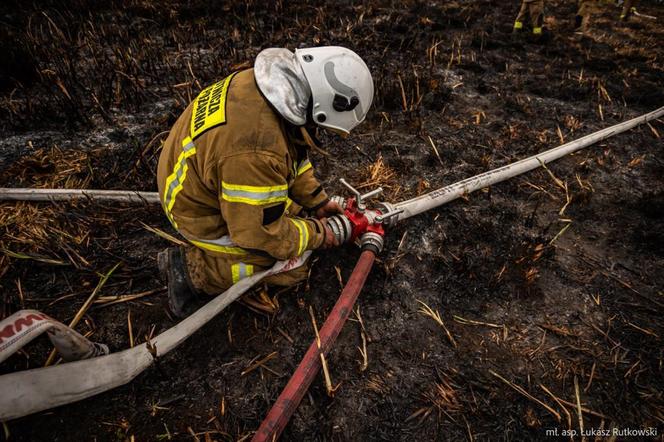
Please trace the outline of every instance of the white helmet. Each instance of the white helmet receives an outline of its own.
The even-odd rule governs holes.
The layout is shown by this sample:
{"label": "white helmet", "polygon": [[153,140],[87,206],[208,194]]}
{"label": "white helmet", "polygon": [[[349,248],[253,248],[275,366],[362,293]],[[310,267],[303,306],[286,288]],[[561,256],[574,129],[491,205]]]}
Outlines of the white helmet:
{"label": "white helmet", "polygon": [[312,115],[314,122],[320,126],[347,134],[355,127],[364,120],[373,100],[374,90],[371,74],[366,64],[356,53],[346,48],[334,46],[298,49],[294,53],[301,66],[311,90],[313,102]]}

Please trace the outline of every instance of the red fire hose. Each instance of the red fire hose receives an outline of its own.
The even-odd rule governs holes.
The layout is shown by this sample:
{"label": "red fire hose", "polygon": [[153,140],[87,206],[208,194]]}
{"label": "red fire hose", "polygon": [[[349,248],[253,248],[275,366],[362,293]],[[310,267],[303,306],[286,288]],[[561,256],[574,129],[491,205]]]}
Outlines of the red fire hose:
{"label": "red fire hose", "polygon": [[338,336],[356,301],[374,262],[375,254],[372,250],[365,250],[361,254],[351,276],[320,331],[320,349],[315,339],[310,346],[300,364],[262,423],[253,438],[253,442],[270,441],[276,440],[281,434],[319,370],[321,366],[320,353],[327,354]]}

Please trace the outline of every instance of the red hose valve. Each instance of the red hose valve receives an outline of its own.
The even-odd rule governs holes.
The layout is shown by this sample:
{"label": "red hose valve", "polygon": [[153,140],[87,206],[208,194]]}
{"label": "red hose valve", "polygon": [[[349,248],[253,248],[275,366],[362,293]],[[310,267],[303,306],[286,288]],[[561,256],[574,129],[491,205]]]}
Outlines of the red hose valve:
{"label": "red hose valve", "polygon": [[382,228],[379,224],[375,224],[375,219],[379,212],[371,210],[367,211],[359,211],[355,198],[350,198],[346,200],[344,213],[339,215],[335,215],[327,219],[328,226],[332,231],[340,244],[352,242],[359,238],[366,232],[371,229],[382,236],[384,232]]}
{"label": "red hose valve", "polygon": [[355,196],[347,199],[339,197],[333,197],[344,209],[343,215],[335,215],[327,219],[328,226],[332,231],[340,244],[353,242],[359,238],[363,249],[370,248],[377,253],[382,251],[385,232],[382,224],[401,212],[404,210],[391,210],[392,206],[382,205],[388,210],[367,210],[363,201],[382,192],[382,187],[363,195],[344,180],[340,179],[341,183],[353,192]]}

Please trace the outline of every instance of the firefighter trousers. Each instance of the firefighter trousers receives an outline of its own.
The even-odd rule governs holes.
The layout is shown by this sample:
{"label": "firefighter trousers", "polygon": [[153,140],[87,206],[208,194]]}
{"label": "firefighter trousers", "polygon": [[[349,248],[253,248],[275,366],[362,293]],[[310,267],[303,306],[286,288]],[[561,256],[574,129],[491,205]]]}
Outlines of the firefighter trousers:
{"label": "firefighter trousers", "polygon": [[632,14],[633,10],[637,6],[638,0],[625,0],[623,6],[623,8],[621,14],[621,18],[624,19]]}
{"label": "firefighter trousers", "polygon": [[[275,261],[270,258],[250,254],[237,257],[224,257],[213,254],[194,246],[187,246],[184,250],[185,260],[190,281],[196,291],[211,295],[216,295],[224,291],[239,280],[271,267]],[[290,286],[306,280],[309,271],[310,260],[304,266],[268,277],[262,280],[269,285],[280,286]]]}
{"label": "firefighter trousers", "polygon": [[514,24],[514,29],[521,30],[526,19],[529,15],[533,34],[542,34],[544,5],[544,0],[523,0],[518,14]]}
{"label": "firefighter trousers", "polygon": [[[220,254],[193,246],[186,246],[183,253],[189,279],[194,290],[209,295],[216,295],[224,291],[240,280],[253,274],[270,268],[277,261],[273,258],[249,252],[239,255]],[[269,285],[280,286],[291,286],[305,280],[308,276],[310,265],[310,259],[304,265],[292,270],[267,277],[262,281]],[[295,216],[302,212],[302,207],[292,202],[287,210],[288,214]]]}

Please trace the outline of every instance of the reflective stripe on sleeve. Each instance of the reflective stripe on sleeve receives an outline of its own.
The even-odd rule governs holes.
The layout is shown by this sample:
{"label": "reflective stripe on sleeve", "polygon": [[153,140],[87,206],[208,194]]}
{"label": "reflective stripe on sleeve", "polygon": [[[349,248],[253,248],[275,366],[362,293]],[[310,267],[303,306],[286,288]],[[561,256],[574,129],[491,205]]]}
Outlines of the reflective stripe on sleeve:
{"label": "reflective stripe on sleeve", "polygon": [[278,202],[285,202],[288,197],[288,184],[273,186],[254,186],[230,184],[222,181],[222,198],[227,201],[244,203],[252,205],[261,205]]}
{"label": "reflective stripe on sleeve", "polygon": [[253,275],[254,269],[253,265],[246,264],[242,263],[238,263],[231,266],[232,280],[233,284],[234,284],[245,278]]}
{"label": "reflective stripe on sleeve", "polygon": [[299,238],[298,251],[297,255],[299,256],[305,251],[309,241],[309,233],[305,221],[298,219],[293,218],[289,218],[293,223],[297,229],[299,234]]}
{"label": "reflective stripe on sleeve", "polygon": [[176,200],[178,193],[182,190],[188,169],[187,159],[195,154],[196,154],[196,148],[189,136],[182,141],[183,148],[174,167],[172,174],[167,177],[165,185],[164,204],[164,208],[169,219],[177,229],[177,225],[172,216],[171,212]]}
{"label": "reflective stripe on sleeve", "polygon": [[304,174],[307,170],[312,169],[312,165],[308,158],[306,159],[300,163],[297,170],[297,176]]}
{"label": "reflective stripe on sleeve", "polygon": [[518,30],[523,28],[523,23],[519,21],[515,21],[514,25],[514,29],[516,29]]}
{"label": "reflective stripe on sleeve", "polygon": [[190,242],[200,248],[216,252],[237,255],[243,255],[247,254],[247,251],[233,243],[228,235],[222,237],[217,239],[189,239]]}

